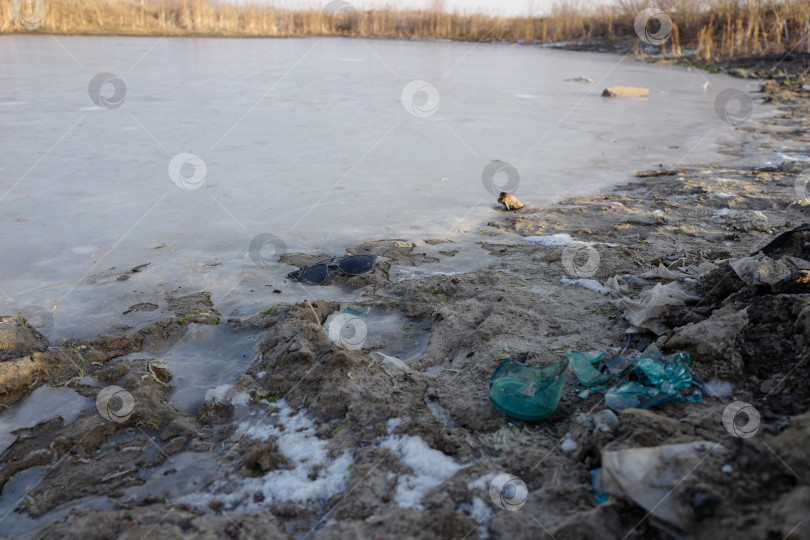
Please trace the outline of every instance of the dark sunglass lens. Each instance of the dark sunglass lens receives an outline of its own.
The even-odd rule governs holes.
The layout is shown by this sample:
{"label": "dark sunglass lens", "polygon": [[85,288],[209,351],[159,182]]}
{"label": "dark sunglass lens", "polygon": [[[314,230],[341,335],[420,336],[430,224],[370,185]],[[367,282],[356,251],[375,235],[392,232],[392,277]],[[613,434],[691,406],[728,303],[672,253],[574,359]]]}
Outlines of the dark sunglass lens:
{"label": "dark sunglass lens", "polygon": [[338,263],[339,270],[345,274],[352,275],[357,275],[372,272],[375,266],[375,257],[367,255],[358,255],[345,258]]}
{"label": "dark sunglass lens", "polygon": [[306,284],[315,285],[320,285],[326,280],[328,273],[328,268],[327,264],[318,264],[318,265],[302,270],[299,279]]}

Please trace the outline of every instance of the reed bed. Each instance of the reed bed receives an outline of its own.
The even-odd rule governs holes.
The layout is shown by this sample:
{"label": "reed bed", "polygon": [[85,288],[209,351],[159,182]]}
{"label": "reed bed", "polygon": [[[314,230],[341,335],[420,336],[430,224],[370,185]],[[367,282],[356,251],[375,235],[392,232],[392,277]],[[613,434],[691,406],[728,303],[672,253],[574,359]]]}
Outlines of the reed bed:
{"label": "reed bed", "polygon": [[[637,38],[634,28],[635,15],[650,4],[644,0],[621,0],[617,5],[592,7],[579,0],[566,0],[556,5],[544,16],[502,18],[480,14],[449,13],[438,9],[398,11],[391,8],[361,11],[346,8],[332,15],[316,10],[292,11],[265,5],[235,5],[212,0],[0,0],[0,11],[3,15],[0,31],[72,34],[250,37],[288,37],[335,35],[408,39],[444,39],[472,41],[612,43],[618,45],[634,45],[637,54],[644,55],[649,48]],[[659,51],[668,56],[690,55],[705,60],[790,52],[810,52],[810,2],[806,0],[666,0],[657,2],[658,8],[670,17],[673,33]],[[47,14],[36,28],[24,29],[9,17],[9,3],[31,21],[39,3],[47,3]]]}

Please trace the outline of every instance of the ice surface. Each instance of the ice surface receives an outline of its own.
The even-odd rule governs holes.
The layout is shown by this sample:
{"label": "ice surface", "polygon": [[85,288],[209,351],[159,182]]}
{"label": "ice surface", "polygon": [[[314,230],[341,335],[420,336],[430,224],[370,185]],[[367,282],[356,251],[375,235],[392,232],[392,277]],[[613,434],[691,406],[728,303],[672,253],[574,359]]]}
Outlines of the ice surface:
{"label": "ice surface", "polygon": [[94,404],[94,399],[83,397],[70,388],[62,387],[53,387],[45,385],[36,389],[21,402],[0,413],[0,455],[13,443],[16,438],[11,432],[23,428],[32,427],[41,422],[58,416],[62,417],[64,425],[68,425],[75,421],[81,412],[91,408]]}
{"label": "ice surface", "polygon": [[[718,142],[743,147],[750,136],[722,122],[714,112],[714,98],[724,87],[756,91],[756,83],[679,67],[640,64],[617,55],[578,53],[525,46],[384,40],[338,39],[234,39],[62,36],[57,42],[45,35],[6,35],[0,53],[5,76],[0,93],[4,132],[0,140],[0,251],[14,255],[3,259],[0,311],[7,314],[34,304],[54,312],[52,339],[94,336],[116,325],[139,324],[161,312],[121,314],[133,303],[147,301],[163,305],[168,292],[210,290],[218,307],[227,307],[229,316],[251,315],[279,302],[321,298],[347,300],[345,291],[331,287],[301,288],[283,279],[290,266],[276,263],[280,251],[340,253],[362,241],[383,238],[420,239],[451,237],[459,244],[480,244],[479,225],[492,217],[501,177],[485,187],[481,171],[494,158],[511,163],[520,172],[519,199],[540,206],[578,193],[593,193],[630,178],[631,171],[674,162],[724,162]],[[441,97],[438,111],[428,119],[409,115],[401,100],[403,86],[416,78],[435,85]],[[89,80],[99,72],[112,72],[127,84],[126,101],[117,109],[95,107],[88,94]],[[169,162],[182,152],[194,153],[204,162],[204,181],[194,190],[183,189],[170,179]],[[598,95],[603,87],[618,84],[650,87],[651,96],[643,100],[605,100]],[[473,258],[446,257],[430,272],[453,273],[488,259],[480,248]],[[250,253],[251,240],[264,233],[275,234],[283,243]],[[580,75],[602,81],[598,85],[577,85],[563,80]],[[152,263],[138,273],[130,270],[142,263]]]}

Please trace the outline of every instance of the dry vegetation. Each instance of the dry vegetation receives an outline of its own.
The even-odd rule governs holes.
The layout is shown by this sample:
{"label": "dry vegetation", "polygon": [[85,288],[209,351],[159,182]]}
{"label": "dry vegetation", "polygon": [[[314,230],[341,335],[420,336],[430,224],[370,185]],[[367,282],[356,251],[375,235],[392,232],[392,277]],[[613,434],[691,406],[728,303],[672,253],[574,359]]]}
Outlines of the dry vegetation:
{"label": "dry vegetation", "polygon": [[[1,32],[41,32],[61,34],[93,34],[258,37],[278,37],[328,35],[334,34],[365,37],[525,42],[594,41],[628,44],[635,43],[637,52],[641,52],[633,25],[637,13],[650,4],[645,0],[620,0],[616,6],[589,7],[577,0],[567,0],[555,6],[547,16],[504,18],[475,14],[448,13],[440,10],[406,11],[383,9],[357,12],[348,7],[331,16],[315,11],[293,11],[255,5],[237,6],[209,0],[0,0],[3,15]],[[665,0],[657,5],[673,22],[672,38],[664,45],[664,53],[677,56],[687,51],[702,60],[793,51],[810,53],[810,3],[806,0]],[[33,30],[20,29],[9,17],[9,4],[21,4],[24,15],[47,1],[47,13],[41,26]]]}

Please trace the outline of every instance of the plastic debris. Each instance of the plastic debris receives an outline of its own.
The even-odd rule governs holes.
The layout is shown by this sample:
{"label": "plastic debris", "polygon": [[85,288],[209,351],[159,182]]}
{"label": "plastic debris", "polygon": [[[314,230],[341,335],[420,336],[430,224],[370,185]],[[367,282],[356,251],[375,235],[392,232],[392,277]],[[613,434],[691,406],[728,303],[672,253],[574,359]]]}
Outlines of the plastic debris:
{"label": "plastic debris", "polygon": [[680,272],[676,272],[669,269],[662,264],[659,264],[659,266],[639,275],[640,278],[671,280],[677,280],[689,277],[685,274]]}
{"label": "plastic debris", "polygon": [[578,443],[571,438],[568,433],[563,440],[560,447],[563,453],[570,453],[576,451],[579,447]]}
{"label": "plastic debris", "polygon": [[685,271],[691,275],[699,277],[707,274],[719,268],[719,266],[711,262],[707,261],[703,261],[696,265],[693,264],[686,267]]}
{"label": "plastic debris", "polygon": [[721,444],[705,441],[684,443],[642,448],[633,448],[602,452],[602,468],[599,480],[594,487],[594,494],[605,494],[631,501],[647,511],[660,522],[684,532],[689,532],[697,521],[690,497],[683,495],[691,490],[699,475],[692,475],[692,471],[703,463],[709,455],[722,456],[728,452]]}
{"label": "plastic debris", "polygon": [[541,367],[528,365],[509,359],[504,360],[491,376],[489,397],[496,409],[512,417],[535,422],[547,418],[556,410],[571,362],[567,358],[557,363]]}
{"label": "plastic debris", "polygon": [[656,211],[645,213],[630,215],[625,220],[626,223],[643,225],[653,225],[666,222],[664,213],[660,210],[656,210]]}
{"label": "plastic debris", "polygon": [[575,388],[574,391],[581,399],[586,399],[593,394],[600,392],[604,392],[607,387],[603,385],[596,386],[590,387],[583,389]]}
{"label": "plastic debris", "polygon": [[791,230],[778,235],[775,239],[761,249],[760,252],[769,255],[775,254],[780,255],[786,254],[797,255],[806,250],[805,246],[810,239],[810,224],[805,223]]}
{"label": "plastic debris", "polygon": [[604,409],[593,415],[593,421],[595,428],[603,432],[608,433],[612,432],[619,424],[619,420],[615,413],[609,409]]}
{"label": "plastic debris", "polygon": [[763,284],[772,285],[784,279],[792,273],[792,269],[784,261],[772,259],[766,255],[761,253],[755,256],[730,260],[729,263],[734,272],[748,285],[758,285]]}
{"label": "plastic debris", "polygon": [[615,411],[621,411],[630,408],[650,408],[667,401],[674,400],[690,402],[701,402],[702,394],[698,388],[689,394],[684,392],[691,387],[700,385],[699,381],[693,378],[689,370],[691,358],[688,352],[684,351],[670,355],[663,355],[654,344],[647,347],[641,358],[635,360],[635,374],[639,377],[639,382],[633,381],[607,391],[605,397],[606,404]]}
{"label": "plastic debris", "polygon": [[604,359],[605,354],[598,351],[581,352],[573,350],[565,350],[566,355],[572,364],[573,370],[577,378],[582,385],[590,387],[606,381],[612,376],[608,373],[603,374],[591,365]]}
{"label": "plastic debris", "polygon": [[560,282],[565,285],[578,285],[597,293],[605,295],[611,291],[600,284],[597,280],[591,279],[570,279],[562,276]]}
{"label": "plastic debris", "polygon": [[383,353],[379,351],[374,351],[371,355],[377,355],[380,360],[380,364],[385,367],[392,367],[398,369],[402,371],[407,372],[412,371],[408,367],[403,361],[398,358]]}
{"label": "plastic debris", "polygon": [[605,402],[612,409],[618,412],[630,408],[636,408],[647,409],[676,398],[676,394],[666,394],[655,388],[649,388],[637,382],[629,382],[621,386],[608,390],[605,396]]}
{"label": "plastic debris", "polygon": [[578,76],[573,78],[564,79],[564,81],[579,82],[585,82],[590,84],[594,84],[594,80],[590,78],[582,76]]}
{"label": "plastic debris", "polygon": [[624,297],[618,300],[624,310],[625,317],[632,327],[629,331],[638,332],[642,329],[649,330],[658,335],[664,334],[668,328],[656,319],[662,315],[669,306],[682,306],[688,303],[700,301],[700,297],[691,295],[682,290],[676,283],[662,284],[658,283],[653,288],[642,291],[639,300],[634,300]]}
{"label": "plastic debris", "polygon": [[594,497],[595,501],[599,504],[604,504],[608,498],[608,494],[603,491],[601,485],[602,468],[600,467],[590,471],[591,481]]}
{"label": "plastic debris", "polygon": [[618,297],[621,297],[629,292],[629,288],[626,280],[621,276],[617,275],[610,278],[605,282],[604,287],[608,292],[613,294]]}
{"label": "plastic debris", "polygon": [[617,356],[605,362],[610,374],[616,377],[622,377],[634,369],[636,365],[634,360],[628,358],[623,356]]}

